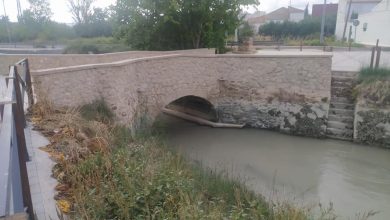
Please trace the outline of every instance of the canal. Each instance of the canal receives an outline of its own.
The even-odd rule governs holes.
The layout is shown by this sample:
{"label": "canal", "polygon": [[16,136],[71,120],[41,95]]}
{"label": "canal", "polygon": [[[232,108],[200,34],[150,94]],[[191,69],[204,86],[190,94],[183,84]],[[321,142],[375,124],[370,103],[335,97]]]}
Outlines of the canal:
{"label": "canal", "polygon": [[333,203],[334,210],[340,219],[355,219],[370,211],[378,211],[379,213],[369,219],[385,220],[390,218],[390,150],[360,145],[348,142],[325,139],[323,140],[286,135],[275,132],[255,129],[218,129],[201,126],[164,115],[160,118],[163,122],[167,134],[168,142],[181,154],[193,161],[198,162],[204,166],[217,171],[226,173],[232,178],[241,180],[251,189],[263,195],[268,199],[280,201],[289,201],[299,206],[316,207],[313,212],[318,212],[319,203],[326,207]]}

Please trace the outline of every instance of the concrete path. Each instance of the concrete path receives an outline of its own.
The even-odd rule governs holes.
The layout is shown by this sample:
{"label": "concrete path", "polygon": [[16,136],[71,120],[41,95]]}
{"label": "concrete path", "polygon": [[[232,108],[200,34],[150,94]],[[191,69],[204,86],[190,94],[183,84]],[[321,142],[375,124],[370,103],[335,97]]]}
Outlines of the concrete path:
{"label": "concrete path", "polygon": [[[370,65],[371,57],[371,51],[367,50],[357,51],[335,51],[331,53],[327,52],[322,52],[321,50],[311,49],[307,49],[300,51],[297,49],[284,49],[280,51],[273,49],[264,49],[257,51],[257,54],[270,54],[290,55],[305,54],[309,55],[318,54],[333,54],[332,61],[332,70],[337,71],[359,71],[363,67],[367,67]],[[390,67],[390,51],[382,51],[380,62],[380,67]]]}
{"label": "concrete path", "polygon": [[[352,52],[344,51],[337,51],[333,52],[333,57],[332,70],[351,71],[359,71],[362,67],[366,67],[370,66],[371,55],[371,51],[350,51]],[[381,55],[380,63],[380,67],[389,67],[390,69],[390,52],[388,51],[383,51]]]}
{"label": "concrete path", "polygon": [[56,203],[54,199],[55,191],[55,187],[57,184],[57,180],[51,177],[52,173],[52,169],[55,164],[49,157],[47,153],[38,148],[45,146],[50,143],[47,139],[38,132],[33,130],[31,125],[27,125],[29,126],[25,130],[27,147],[30,156],[30,160],[27,164],[30,185],[33,205],[38,220],[53,220],[58,219],[56,208]]}

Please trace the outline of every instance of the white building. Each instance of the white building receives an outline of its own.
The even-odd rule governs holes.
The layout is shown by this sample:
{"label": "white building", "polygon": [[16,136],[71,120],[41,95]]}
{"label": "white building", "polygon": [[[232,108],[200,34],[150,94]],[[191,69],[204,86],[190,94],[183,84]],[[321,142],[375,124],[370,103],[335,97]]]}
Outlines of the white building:
{"label": "white building", "polygon": [[363,14],[357,19],[360,21],[360,25],[356,29],[356,42],[369,45],[375,45],[378,38],[381,46],[390,46],[390,0],[382,0],[382,2],[377,5],[370,13]]}
{"label": "white building", "polygon": [[[351,3],[350,17],[347,22],[347,27],[345,33],[345,38],[349,39],[350,29],[352,25],[351,39],[355,39],[355,42],[370,45],[374,45],[377,39],[380,39],[380,45],[385,46],[390,46],[390,0],[354,0],[352,4]],[[350,0],[340,0],[339,5],[337,17],[336,31],[335,35],[338,40],[341,40],[342,38]],[[352,23],[353,19],[359,20],[360,24],[355,28]]]}

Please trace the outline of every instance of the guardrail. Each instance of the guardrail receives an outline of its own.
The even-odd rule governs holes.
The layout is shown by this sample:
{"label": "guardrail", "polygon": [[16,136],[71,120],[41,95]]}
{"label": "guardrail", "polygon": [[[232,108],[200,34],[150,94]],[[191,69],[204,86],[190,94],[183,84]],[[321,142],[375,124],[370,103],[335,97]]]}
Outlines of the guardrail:
{"label": "guardrail", "polygon": [[[253,45],[256,46],[272,46],[283,45],[283,41],[253,41]],[[232,41],[228,41],[227,44],[227,46],[239,46],[241,43],[242,42]]]}
{"label": "guardrail", "polygon": [[[34,103],[28,59],[23,59],[14,65],[10,66],[9,74],[6,78],[6,95],[0,99],[0,114],[2,119],[0,131],[0,217],[8,217],[20,213],[28,213],[30,219],[34,219],[34,214],[27,171],[26,163],[29,159],[26,145],[25,132],[26,123],[24,111],[24,103],[25,93],[28,97],[28,105],[30,106]],[[22,70],[20,75],[18,72],[18,67]]]}

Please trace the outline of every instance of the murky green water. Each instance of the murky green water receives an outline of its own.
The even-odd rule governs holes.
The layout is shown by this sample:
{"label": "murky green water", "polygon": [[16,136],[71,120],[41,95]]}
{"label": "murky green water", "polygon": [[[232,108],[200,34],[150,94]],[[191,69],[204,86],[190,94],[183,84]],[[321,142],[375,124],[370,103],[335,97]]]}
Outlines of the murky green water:
{"label": "murky green water", "polygon": [[246,183],[248,187],[262,194],[268,198],[292,201],[297,204],[312,205],[317,207],[319,203],[327,205],[332,202],[339,219],[357,219],[357,215],[372,210],[380,212],[370,219],[390,220],[390,150],[363,146],[347,142],[331,140],[322,140],[290,136],[268,131],[252,129],[218,129],[200,126],[164,115],[164,121],[169,121],[167,130],[169,140],[177,149],[181,153],[192,159],[200,162],[204,165],[222,172],[227,172],[234,178],[238,178]]}

